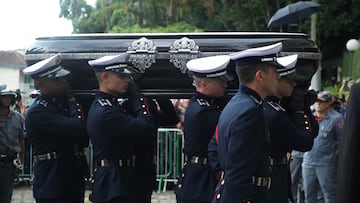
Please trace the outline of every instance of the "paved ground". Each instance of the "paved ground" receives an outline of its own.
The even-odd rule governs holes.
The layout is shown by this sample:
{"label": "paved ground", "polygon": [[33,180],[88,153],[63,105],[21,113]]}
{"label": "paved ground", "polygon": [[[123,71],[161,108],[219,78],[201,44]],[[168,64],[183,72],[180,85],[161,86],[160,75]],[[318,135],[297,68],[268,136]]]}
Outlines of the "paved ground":
{"label": "paved ground", "polygon": [[[32,191],[30,186],[19,186],[15,188],[12,199],[11,203],[35,203],[35,201],[32,196]],[[176,203],[176,201],[175,196],[173,191],[168,191],[164,192],[161,192],[158,194],[154,192],[152,199],[152,203]],[[85,203],[89,203],[90,202],[88,199],[87,200],[89,191],[87,191],[85,197]]]}

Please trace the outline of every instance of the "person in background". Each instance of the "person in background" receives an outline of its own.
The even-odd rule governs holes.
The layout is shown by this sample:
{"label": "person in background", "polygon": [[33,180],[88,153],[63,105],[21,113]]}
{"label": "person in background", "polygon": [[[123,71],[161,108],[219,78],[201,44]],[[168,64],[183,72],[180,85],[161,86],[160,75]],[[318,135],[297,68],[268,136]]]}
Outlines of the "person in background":
{"label": "person in background", "polygon": [[30,92],[29,95],[30,99],[27,101],[25,106],[24,109],[23,114],[24,116],[24,118],[29,107],[33,104],[36,99],[39,94],[40,96],[40,92],[38,90],[34,90]]}
{"label": "person in background", "polygon": [[263,99],[267,96],[275,94],[279,78],[279,74],[277,68],[283,67],[279,62],[278,54],[282,48],[282,43],[277,43],[268,46],[253,48],[231,54],[231,59],[235,60],[236,68],[236,72],[240,83],[238,92],[231,99],[225,107],[220,116],[218,124],[218,155],[221,168],[224,172],[218,184],[213,201],[226,203],[231,202],[257,202],[265,203],[269,202],[270,174],[270,165],[269,161],[270,151],[270,139],[266,128],[263,110]]}
{"label": "person in background", "polygon": [[289,162],[290,158],[289,153],[292,148],[304,152],[310,150],[313,144],[313,138],[317,135],[317,131],[313,131],[310,123],[318,124],[311,114],[310,106],[306,104],[304,91],[297,89],[293,90],[296,85],[295,78],[295,67],[297,59],[297,55],[291,55],[285,57],[279,58],[278,61],[283,60],[284,68],[279,70],[280,79],[275,94],[265,98],[264,107],[265,122],[269,130],[271,142],[271,160],[270,158],[271,174],[270,202],[277,203],[288,203],[288,198],[292,199],[290,187],[291,184]]}
{"label": "person in background", "polygon": [[219,116],[227,101],[225,95],[225,91],[227,87],[227,81],[234,79],[227,72],[227,66],[230,61],[230,57],[226,55],[220,55],[190,60],[186,65],[193,78],[193,84],[196,89],[196,93],[190,100],[184,116],[184,147],[183,152],[185,156],[185,164],[182,170],[182,175],[179,177],[175,191],[176,197],[178,203],[210,203],[216,185],[215,176],[208,162],[208,145],[211,138],[214,135]]}
{"label": "person in background", "polygon": [[340,145],[341,134],[344,124],[344,117],[339,113],[332,109],[333,95],[327,91],[323,91],[318,94],[317,100],[315,103],[316,118],[319,123],[319,127],[318,136],[315,138],[313,147],[309,152],[305,152],[302,165],[302,174],[305,197],[305,202],[308,203],[316,202],[319,190],[321,191],[324,203],[335,203],[336,187],[336,181],[338,157],[338,152]]}
{"label": "person in background", "polygon": [[179,121],[176,126],[178,129],[183,130],[184,116],[186,110],[188,106],[189,100],[190,99],[175,99],[174,101],[173,99],[173,104],[177,112],[179,119]]}
{"label": "person in background", "polygon": [[36,87],[41,93],[27,111],[25,119],[26,136],[30,143],[32,148],[34,178],[32,182],[33,186],[33,194],[37,203],[64,203],[62,202],[80,203],[84,203],[85,183],[85,176],[88,172],[87,162],[84,152],[84,148],[88,146],[89,140],[86,131],[84,112],[81,106],[73,95],[69,91],[69,85],[67,80],[71,73],[62,66],[62,58],[60,53],[48,58],[38,62],[24,69],[23,71],[25,75],[30,75],[34,81]]}
{"label": "person in background", "polygon": [[346,82],[348,82],[347,86],[349,91],[351,91],[351,86],[352,88],[353,84],[358,83],[360,82],[360,78],[359,78],[355,81],[353,80],[349,77],[344,77],[342,83],[342,84],[339,90],[338,94],[342,95],[341,96],[341,98],[339,100],[339,107],[338,112],[342,114],[345,118],[346,117],[347,107],[348,99],[343,92],[345,88],[346,84]]}
{"label": "person in background", "polygon": [[7,85],[2,83],[0,83],[0,91],[5,90],[7,87]]}
{"label": "person in background", "polygon": [[28,102],[27,104],[30,106],[33,104],[36,99],[40,94],[40,91],[38,90],[34,90],[29,93],[29,97],[31,98]]}
{"label": "person in background", "polygon": [[[137,201],[139,195],[139,200],[148,197],[151,186],[142,186],[138,184],[147,184],[149,180],[139,180],[138,174],[137,165],[150,163],[152,162],[141,162],[147,157],[135,157],[140,154],[135,150],[141,145],[137,144],[146,140],[152,140],[156,130],[156,124],[154,118],[154,110],[146,97],[141,95],[136,85],[131,79],[131,73],[127,68],[132,65],[128,63],[129,54],[123,52],[122,54],[111,56],[105,56],[88,62],[93,68],[99,84],[99,89],[96,93],[95,98],[88,112],[87,130],[93,146],[95,169],[93,176],[92,194],[89,199],[95,203],[133,203]],[[123,98],[128,98],[128,105],[130,108],[125,107],[118,101]],[[149,170],[150,177],[145,177],[151,181],[153,172]],[[147,144],[153,146],[152,142]],[[143,193],[138,193],[141,189]]]}
{"label": "person in background", "polygon": [[300,190],[304,190],[301,188],[302,184],[302,169],[301,164],[302,166],[303,156],[304,152],[293,150],[292,149],[291,154],[290,168],[291,178],[291,186],[292,200],[293,198],[294,202],[298,202],[296,201],[301,198],[298,197],[301,195]]}
{"label": "person in background", "polygon": [[25,107],[22,101],[22,98],[21,94],[20,89],[16,89],[15,94],[16,94],[15,101],[14,110],[18,112],[22,115],[24,116],[25,115],[24,113]]}
{"label": "person in background", "polygon": [[[24,120],[20,113],[10,109],[11,106],[15,104],[16,93],[8,90],[7,91],[6,87],[0,90],[0,203],[10,203],[12,196],[14,185],[14,180],[16,169],[16,165],[20,166],[23,159],[24,143]],[[17,159],[21,159],[20,163]]]}

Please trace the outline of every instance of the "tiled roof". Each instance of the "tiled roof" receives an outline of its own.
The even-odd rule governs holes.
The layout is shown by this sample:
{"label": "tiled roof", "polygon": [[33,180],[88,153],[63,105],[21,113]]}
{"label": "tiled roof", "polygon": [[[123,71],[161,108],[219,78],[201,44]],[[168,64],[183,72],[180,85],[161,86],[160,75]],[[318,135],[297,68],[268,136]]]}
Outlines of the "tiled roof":
{"label": "tiled roof", "polygon": [[26,62],[24,58],[24,55],[16,51],[0,51],[0,67],[15,67],[21,68],[26,67]]}

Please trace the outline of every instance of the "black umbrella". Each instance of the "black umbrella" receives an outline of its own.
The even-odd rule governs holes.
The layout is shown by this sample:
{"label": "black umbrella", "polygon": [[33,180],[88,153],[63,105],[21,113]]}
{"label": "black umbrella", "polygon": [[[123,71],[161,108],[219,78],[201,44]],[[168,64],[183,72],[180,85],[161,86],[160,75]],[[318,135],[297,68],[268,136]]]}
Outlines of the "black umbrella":
{"label": "black umbrella", "polygon": [[286,6],[277,10],[275,14],[273,15],[268,23],[267,27],[272,27],[284,25],[296,22],[307,17],[308,17],[321,9],[321,5],[317,3],[315,3],[311,1],[301,1],[294,3]]}

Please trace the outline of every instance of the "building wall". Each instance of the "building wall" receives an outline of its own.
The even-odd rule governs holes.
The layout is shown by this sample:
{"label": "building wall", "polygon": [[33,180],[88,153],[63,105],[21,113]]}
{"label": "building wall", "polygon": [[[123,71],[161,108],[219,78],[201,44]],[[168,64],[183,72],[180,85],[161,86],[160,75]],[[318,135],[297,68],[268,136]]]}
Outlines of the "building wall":
{"label": "building wall", "polygon": [[20,70],[17,68],[12,68],[0,67],[0,83],[2,83],[6,84],[9,89],[14,90],[19,89],[20,87]]}

